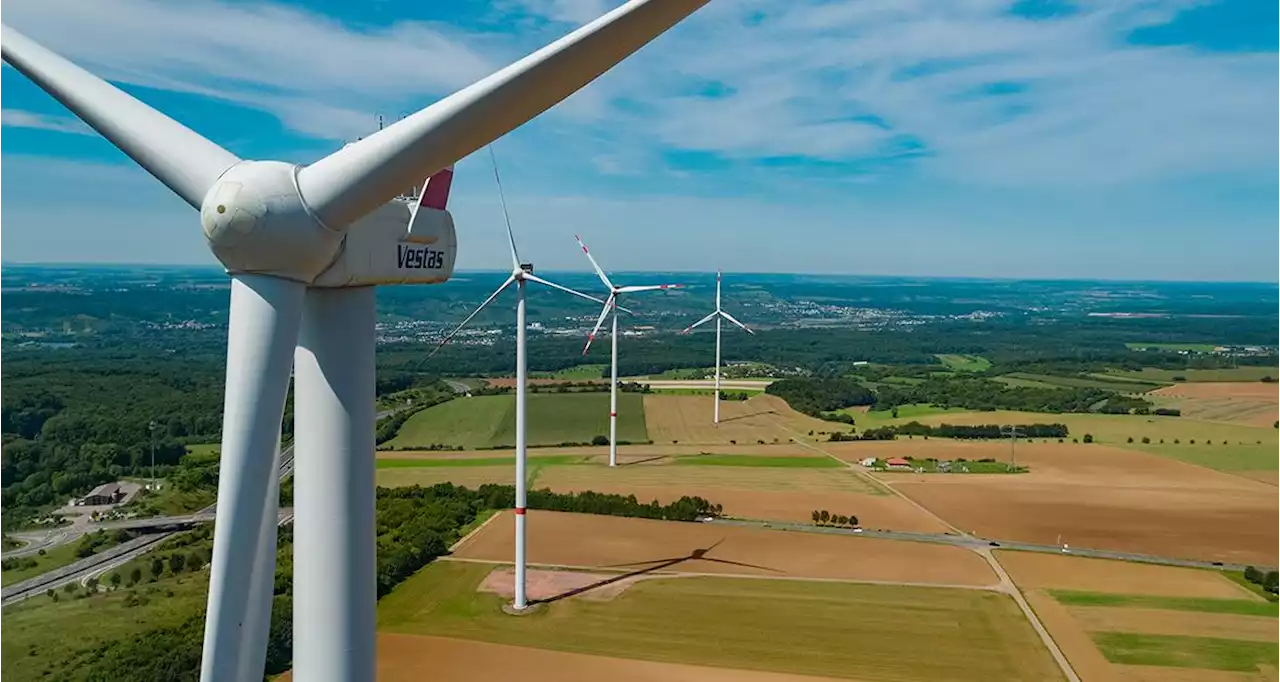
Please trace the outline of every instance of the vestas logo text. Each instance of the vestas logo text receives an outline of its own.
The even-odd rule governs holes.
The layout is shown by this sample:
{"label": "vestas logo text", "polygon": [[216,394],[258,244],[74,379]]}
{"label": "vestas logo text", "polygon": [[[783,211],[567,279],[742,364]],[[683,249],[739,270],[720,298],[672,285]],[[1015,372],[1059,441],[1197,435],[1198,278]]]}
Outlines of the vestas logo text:
{"label": "vestas logo text", "polygon": [[402,269],[438,269],[444,266],[444,252],[426,247],[416,247],[397,244],[398,254],[398,267]]}

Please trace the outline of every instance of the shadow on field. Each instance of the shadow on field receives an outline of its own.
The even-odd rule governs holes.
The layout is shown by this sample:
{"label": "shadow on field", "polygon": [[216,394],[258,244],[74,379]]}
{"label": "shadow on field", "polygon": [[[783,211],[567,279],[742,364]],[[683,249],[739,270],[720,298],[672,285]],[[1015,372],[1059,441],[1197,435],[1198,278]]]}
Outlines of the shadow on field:
{"label": "shadow on field", "polygon": [[706,555],[725,540],[722,538],[706,549],[694,549],[688,555],[663,559],[608,565],[599,568],[618,568],[648,564],[652,565],[605,579],[546,598],[529,600],[531,604],[550,603],[578,595],[628,579],[663,570],[688,561],[705,561],[752,568],[781,574],[782,571],[765,566],[708,557]]}
{"label": "shadow on field", "polygon": [[619,461],[617,466],[633,466],[671,458],[669,455],[656,455],[654,456],[625,462]]}

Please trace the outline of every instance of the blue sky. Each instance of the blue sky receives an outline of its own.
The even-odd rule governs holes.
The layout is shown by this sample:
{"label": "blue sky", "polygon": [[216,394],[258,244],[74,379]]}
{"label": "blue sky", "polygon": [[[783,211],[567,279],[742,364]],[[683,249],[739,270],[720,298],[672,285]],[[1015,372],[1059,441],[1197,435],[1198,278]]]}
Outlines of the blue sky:
{"label": "blue sky", "polygon": [[[1278,262],[1277,4],[1263,0],[717,0],[583,91],[495,144],[523,255],[548,269],[583,269],[571,235],[579,232],[609,270],[710,270],[961,276],[1277,281]],[[228,2],[139,0],[7,0],[4,21],[246,158],[309,162],[376,128],[379,114],[391,119],[420,108],[554,39],[618,3],[610,0],[533,0]],[[213,263],[193,211],[7,65],[3,70],[3,261]],[[501,216],[486,154],[459,163],[451,204],[459,229],[459,268],[506,268]]]}

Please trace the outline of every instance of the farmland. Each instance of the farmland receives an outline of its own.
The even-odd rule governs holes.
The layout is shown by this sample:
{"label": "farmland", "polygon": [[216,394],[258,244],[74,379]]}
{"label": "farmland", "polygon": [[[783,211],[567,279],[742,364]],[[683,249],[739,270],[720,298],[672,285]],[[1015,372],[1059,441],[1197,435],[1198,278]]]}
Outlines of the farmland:
{"label": "farmland", "polygon": [[[1212,471],[1146,453],[1095,444],[1021,443],[1017,449],[1017,462],[1030,468],[1027,474],[995,476],[947,476],[882,473],[874,474],[948,522],[984,537],[1053,544],[1059,540],[1076,545],[1180,557],[1267,564],[1274,561],[1277,550],[1275,529],[1257,521],[1278,514],[1275,488],[1259,481]],[[1007,459],[1008,443],[967,442],[928,440],[825,444],[824,448],[843,458],[903,456],[979,459],[986,456]]]}
{"label": "farmland", "polygon": [[711,397],[672,395],[647,395],[644,399],[649,438],[656,444],[677,443],[768,443],[789,440],[789,436],[814,430],[828,431],[838,429],[837,425],[803,415],[792,409],[781,399],[771,395],[757,395],[745,401],[721,401],[721,425],[712,425],[711,416],[714,406]]}
{"label": "farmland", "polygon": [[1276,384],[1265,383],[1223,382],[1216,383],[1203,382],[1191,384],[1176,384],[1156,391],[1150,396],[1164,406],[1176,407],[1181,410],[1184,417],[1209,421],[1222,421],[1262,427],[1272,426],[1276,422],[1279,399]]}
{"label": "farmland", "polygon": [[[1263,601],[1215,572],[1050,555],[998,552],[1001,561],[1082,678],[1192,679],[1222,673],[1252,673],[1275,669],[1277,636],[1275,631],[1276,605]],[[1188,677],[1178,677],[1181,669]]]}
{"label": "farmland", "polygon": [[[789,532],[739,526],[721,526],[552,512],[534,510],[528,514],[529,562],[543,565],[592,568],[643,562],[655,563],[675,556],[689,558],[664,570],[681,572],[899,582],[903,583],[982,586],[995,584],[996,577],[978,555],[956,547],[832,535]],[[490,561],[509,561],[513,551],[510,524],[498,519],[456,549],[457,557]],[[693,556],[699,550],[709,550],[703,559]],[[575,540],[588,537],[598,539],[588,544]]]}
{"label": "farmland", "polygon": [[1173,370],[1149,368],[1138,370],[1112,370],[1105,375],[1160,383],[1191,382],[1256,382],[1267,376],[1280,380],[1280,370],[1274,367],[1245,366],[1247,367],[1216,369],[1183,369]]}
{"label": "farmland", "polygon": [[977,372],[985,371],[991,367],[991,362],[985,357],[970,355],[944,354],[940,354],[936,356],[948,369],[954,371]]}
{"label": "farmland", "polygon": [[[378,627],[385,633],[446,636],[517,645],[535,641],[545,649],[727,668],[740,668],[857,679],[916,680],[1057,679],[1058,671],[1008,596],[984,591],[783,580],[699,577],[639,581],[609,600],[579,598],[556,601],[534,617],[512,619],[499,612],[500,596],[478,591],[493,566],[447,561],[429,566],[382,601]],[[932,656],[918,656],[917,642],[931,641]],[[829,634],[839,632],[844,644],[831,647]],[[966,655],[973,650],[987,651],[987,656]]]}
{"label": "farmland", "polygon": [[[408,419],[387,446],[402,449],[439,444],[468,449],[510,447],[515,441],[514,395],[496,395],[457,399],[422,410]],[[605,393],[567,393],[563,394],[531,394],[527,400],[528,440],[530,445],[553,445],[561,443],[588,443],[596,436],[609,434],[609,395]],[[643,401],[639,394],[621,393],[619,397],[618,422],[618,438],[620,442],[643,442],[647,440]]]}

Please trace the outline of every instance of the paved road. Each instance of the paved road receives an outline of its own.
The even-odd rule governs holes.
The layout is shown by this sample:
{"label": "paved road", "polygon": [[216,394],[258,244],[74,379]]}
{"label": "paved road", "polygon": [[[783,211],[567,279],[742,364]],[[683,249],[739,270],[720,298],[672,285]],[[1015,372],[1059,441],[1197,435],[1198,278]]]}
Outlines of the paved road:
{"label": "paved road", "polygon": [[[1221,563],[1197,560],[1172,558],[1143,554],[1070,546],[1066,552],[1059,546],[990,539],[967,535],[958,535],[946,533],[918,533],[864,529],[860,532],[847,528],[816,526],[807,524],[722,518],[711,522],[716,524],[774,528],[782,530],[843,535],[951,545],[977,551],[995,548],[1120,560],[1172,566],[1242,571],[1247,567],[1243,564]],[[1274,570],[1269,567],[1258,567],[1267,570]]]}

